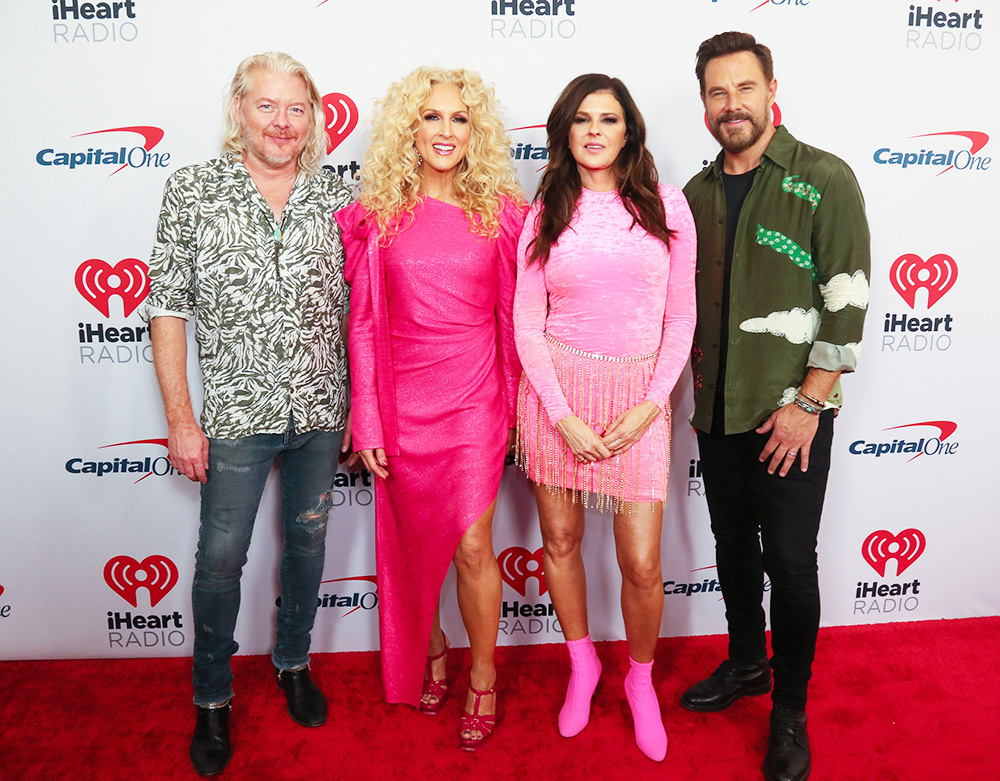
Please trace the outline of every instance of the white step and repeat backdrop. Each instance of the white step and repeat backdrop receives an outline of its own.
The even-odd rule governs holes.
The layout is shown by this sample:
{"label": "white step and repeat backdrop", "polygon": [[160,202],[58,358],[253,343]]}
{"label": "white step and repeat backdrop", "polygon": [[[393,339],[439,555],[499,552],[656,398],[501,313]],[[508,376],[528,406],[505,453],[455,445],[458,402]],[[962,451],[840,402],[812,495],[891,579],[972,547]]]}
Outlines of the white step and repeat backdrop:
{"label": "white step and repeat backdrop", "polygon": [[[846,381],[847,405],[837,424],[833,470],[821,534],[820,556],[825,626],[1000,614],[995,555],[1000,546],[998,458],[997,367],[990,351],[1000,273],[988,223],[1000,129],[990,76],[1000,71],[1000,4],[993,0],[453,0],[437,2],[330,0],[134,0],[102,4],[71,0],[7,0],[0,7],[5,183],[0,191],[3,249],[2,511],[0,534],[0,658],[127,657],[191,653],[190,585],[197,529],[198,487],[170,470],[147,330],[135,312],[147,292],[145,272],[164,180],[176,168],[217,155],[223,93],[239,59],[256,51],[285,50],[309,66],[329,104],[330,165],[348,177],[360,168],[372,102],[394,80],[421,63],[474,68],[496,85],[525,189],[531,194],[546,160],[544,120],[561,87],[580,72],[603,71],[623,78],[644,113],[662,180],[681,185],[719,151],[706,129],[693,70],[698,42],[728,28],[752,31],[775,52],[780,117],[797,137],[848,160],[866,195],[873,238],[872,296],[861,370]],[[725,631],[694,435],[683,422],[676,426],[670,498],[664,525],[665,637]],[[375,583],[371,476],[340,474],[313,648],[320,651],[377,649],[377,595]],[[561,638],[544,580],[535,510],[524,478],[509,468],[499,501],[494,544],[505,576],[501,644],[551,643]],[[278,539],[274,485],[266,492],[247,568],[238,635],[244,653],[267,653],[273,640]],[[592,513],[585,544],[594,637],[624,638],[609,518]],[[446,585],[444,622],[453,640],[464,641],[451,576]],[[673,396],[678,422],[690,412],[690,378],[687,374]]]}

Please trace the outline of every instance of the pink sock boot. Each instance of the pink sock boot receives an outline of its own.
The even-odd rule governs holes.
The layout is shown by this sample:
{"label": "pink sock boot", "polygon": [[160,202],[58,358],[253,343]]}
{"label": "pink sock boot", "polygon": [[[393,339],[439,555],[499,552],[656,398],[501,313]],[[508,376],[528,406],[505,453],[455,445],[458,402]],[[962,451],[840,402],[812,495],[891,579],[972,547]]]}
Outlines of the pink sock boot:
{"label": "pink sock boot", "polygon": [[667,752],[668,741],[651,675],[653,663],[639,663],[630,657],[630,670],[625,679],[624,686],[626,695],[633,717],[636,742],[640,750],[649,758],[658,762],[663,761]]}
{"label": "pink sock boot", "polygon": [[602,668],[589,634],[582,639],[566,642],[571,662],[571,672],[564,704],[559,713],[558,726],[560,735],[567,738],[577,735],[587,726],[590,716],[591,701],[600,676]]}

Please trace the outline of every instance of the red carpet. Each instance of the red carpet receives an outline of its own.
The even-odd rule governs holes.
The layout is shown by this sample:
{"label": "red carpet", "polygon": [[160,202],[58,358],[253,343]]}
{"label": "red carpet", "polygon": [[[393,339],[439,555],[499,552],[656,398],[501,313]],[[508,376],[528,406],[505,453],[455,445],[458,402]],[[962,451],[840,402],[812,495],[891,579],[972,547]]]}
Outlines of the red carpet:
{"label": "red carpet", "polygon": [[[564,647],[553,645],[499,649],[501,722],[488,747],[474,755],[457,750],[457,728],[463,697],[452,697],[439,717],[425,717],[409,708],[381,703],[375,653],[315,654],[313,674],[330,699],[331,720],[318,730],[299,727],[288,718],[267,657],[238,657],[235,662],[237,692],[232,727],[235,754],[222,779],[370,779],[374,778],[483,779],[667,778],[688,781],[733,781],[758,778],[767,740],[768,697],[744,699],[720,714],[693,714],[679,707],[676,699],[690,683],[713,670],[725,649],[724,637],[661,639],[654,673],[671,744],[662,766],[645,759],[635,747],[622,687],[627,661],[624,643],[598,644],[605,672],[588,729],[570,741],[557,736],[555,722],[567,676]],[[1000,617],[823,629],[821,633],[809,712],[814,780],[937,781],[941,779],[1000,779]],[[135,779],[196,778],[186,757],[194,719],[187,659],[0,662],[0,779]],[[468,650],[458,649],[449,656],[453,693],[467,684]]]}

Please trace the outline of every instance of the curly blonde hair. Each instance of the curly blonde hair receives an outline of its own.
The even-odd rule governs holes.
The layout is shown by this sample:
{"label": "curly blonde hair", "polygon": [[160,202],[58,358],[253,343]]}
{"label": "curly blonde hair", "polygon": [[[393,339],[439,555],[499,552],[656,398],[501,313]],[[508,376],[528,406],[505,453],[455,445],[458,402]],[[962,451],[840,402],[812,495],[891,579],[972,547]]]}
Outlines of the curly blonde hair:
{"label": "curly blonde hair", "polygon": [[385,99],[376,102],[372,139],[361,168],[359,201],[376,220],[382,239],[387,243],[406,226],[420,200],[421,177],[413,136],[421,121],[420,108],[426,102],[434,85],[444,83],[459,87],[463,103],[468,107],[471,137],[465,158],[459,163],[455,183],[456,197],[474,232],[492,239],[500,233],[499,216],[504,195],[521,204],[523,197],[510,154],[510,140],[499,117],[499,106],[492,86],[486,85],[477,73],[463,69],[446,70],[430,67],[420,67],[392,85]]}
{"label": "curly blonde hair", "polygon": [[266,52],[245,58],[237,68],[226,96],[224,107],[224,130],[221,153],[232,155],[242,160],[247,153],[237,105],[253,87],[253,75],[260,70],[286,76],[298,76],[304,81],[311,110],[310,126],[307,138],[299,154],[298,168],[308,175],[316,174],[326,153],[326,143],[325,116],[319,91],[304,65],[284,52]]}

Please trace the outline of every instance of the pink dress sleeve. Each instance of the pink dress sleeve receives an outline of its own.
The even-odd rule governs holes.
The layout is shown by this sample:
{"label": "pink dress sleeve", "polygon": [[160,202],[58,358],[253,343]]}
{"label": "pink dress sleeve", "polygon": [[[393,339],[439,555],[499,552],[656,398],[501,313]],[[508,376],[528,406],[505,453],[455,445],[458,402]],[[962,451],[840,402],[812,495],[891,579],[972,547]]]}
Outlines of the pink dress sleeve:
{"label": "pink dress sleeve", "polygon": [[384,438],[379,411],[375,335],[375,317],[372,304],[368,239],[373,226],[361,204],[355,203],[336,212],[334,216],[341,228],[345,259],[345,276],[351,287],[348,341],[350,364],[352,435],[354,450],[384,448]]}
{"label": "pink dress sleeve", "polygon": [[517,428],[517,395],[522,369],[515,344],[513,318],[514,297],[516,285],[518,240],[523,227],[526,207],[507,198],[500,216],[500,235],[497,241],[498,249],[498,283],[496,309],[498,341],[498,353],[509,420],[509,428]]}
{"label": "pink dress sleeve", "polygon": [[645,398],[665,410],[671,392],[690,355],[696,318],[695,277],[696,251],[696,236],[693,218],[686,199],[681,190],[675,187],[661,185],[668,227],[676,232],[670,241],[668,285],[660,350],[653,376]]}
{"label": "pink dress sleeve", "polygon": [[518,354],[525,373],[553,425],[573,413],[558,382],[553,362],[544,336],[548,311],[548,297],[544,268],[539,263],[527,264],[528,246],[534,237],[539,208],[536,203],[528,213],[519,241],[516,291],[514,301],[514,335]]}

